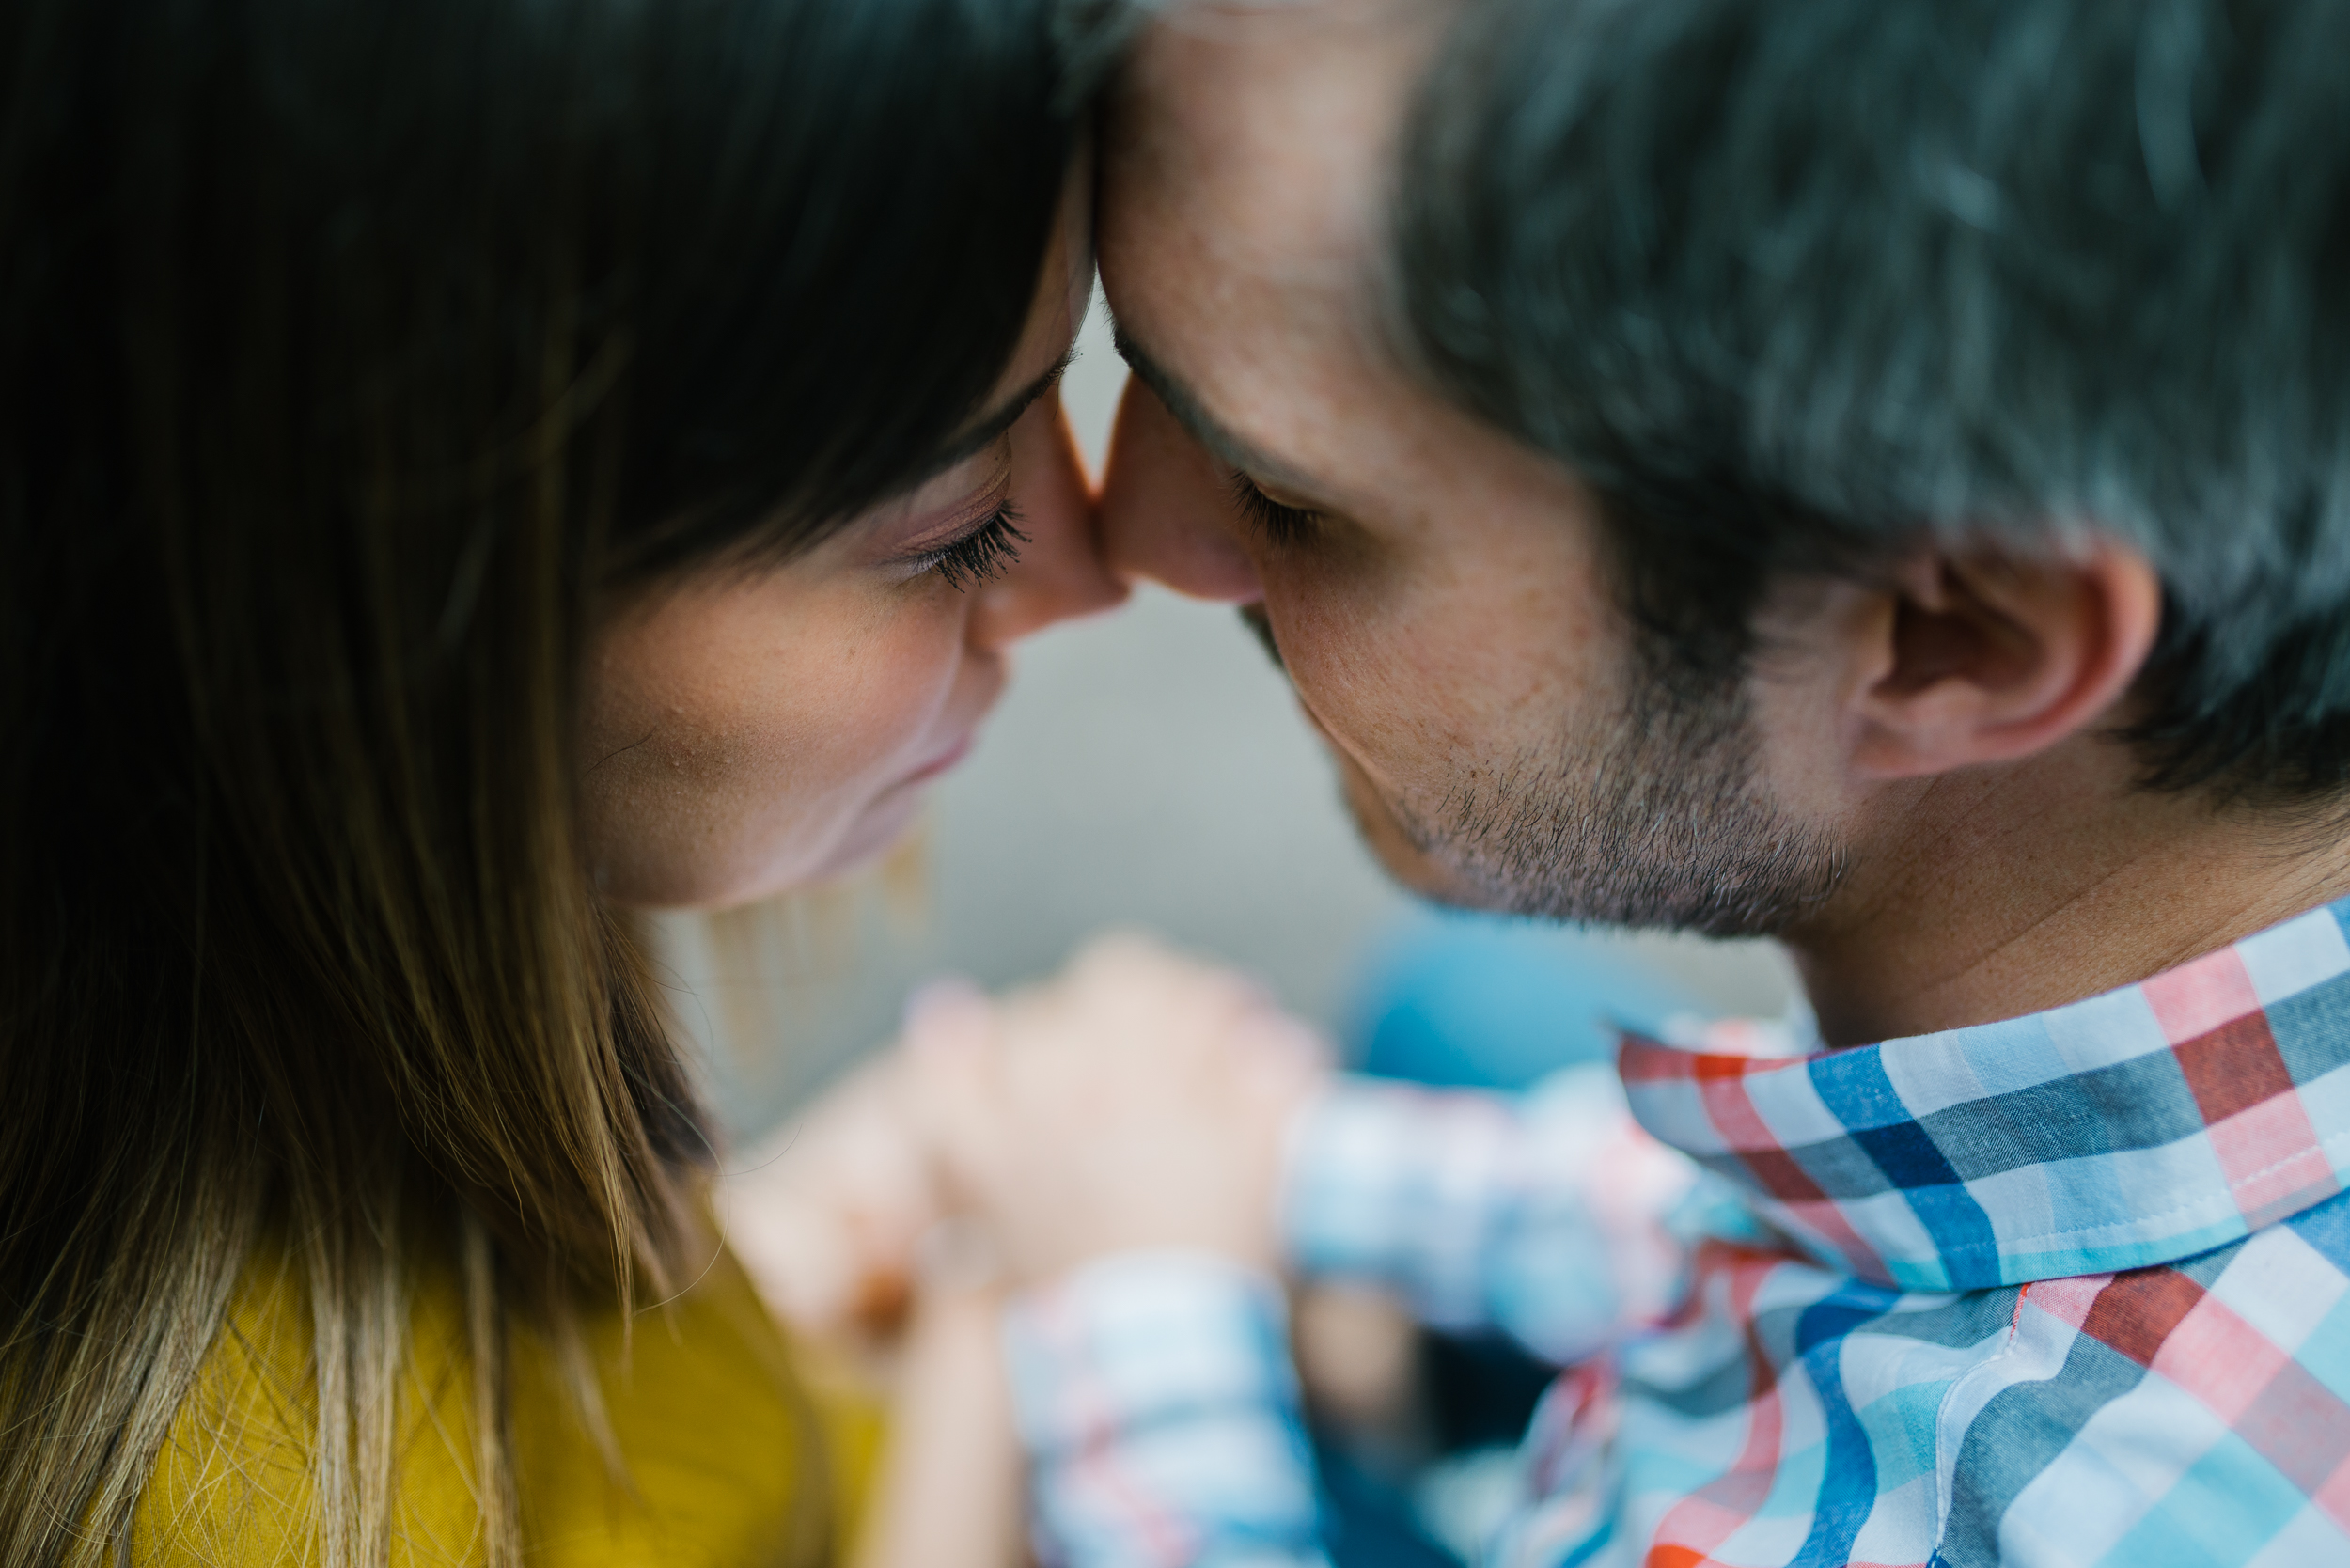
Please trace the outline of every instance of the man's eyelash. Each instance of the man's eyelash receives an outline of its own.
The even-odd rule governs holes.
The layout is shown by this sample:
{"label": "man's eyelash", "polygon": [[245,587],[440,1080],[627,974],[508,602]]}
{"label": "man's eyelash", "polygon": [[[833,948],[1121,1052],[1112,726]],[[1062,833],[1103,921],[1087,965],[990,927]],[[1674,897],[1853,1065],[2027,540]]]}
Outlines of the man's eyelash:
{"label": "man's eyelash", "polygon": [[960,592],[997,577],[1019,558],[1019,546],[1033,541],[1018,525],[1021,514],[1009,500],[980,525],[956,542],[931,554],[919,563],[924,571],[934,571],[949,587]]}
{"label": "man's eyelash", "polygon": [[1278,546],[1297,543],[1311,534],[1322,518],[1315,510],[1285,505],[1267,496],[1245,473],[1235,472],[1231,478],[1231,489],[1237,506],[1268,543]]}

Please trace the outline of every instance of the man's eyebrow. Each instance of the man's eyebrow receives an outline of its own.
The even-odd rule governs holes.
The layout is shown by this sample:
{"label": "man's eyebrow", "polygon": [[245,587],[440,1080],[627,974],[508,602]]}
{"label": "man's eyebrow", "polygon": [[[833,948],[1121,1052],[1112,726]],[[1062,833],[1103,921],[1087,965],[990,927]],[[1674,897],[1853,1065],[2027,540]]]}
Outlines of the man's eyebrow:
{"label": "man's eyebrow", "polygon": [[1264,478],[1281,487],[1313,494],[1321,488],[1288,466],[1239,439],[1209,415],[1193,393],[1138,345],[1121,324],[1114,326],[1116,347],[1135,376],[1158,399],[1174,419],[1221,463],[1255,478]]}
{"label": "man's eyebrow", "polygon": [[1073,342],[1051,368],[973,427],[957,436],[927,467],[927,473],[934,475],[948,470],[974,456],[1002,437],[1032,405],[1058,384],[1077,354]]}

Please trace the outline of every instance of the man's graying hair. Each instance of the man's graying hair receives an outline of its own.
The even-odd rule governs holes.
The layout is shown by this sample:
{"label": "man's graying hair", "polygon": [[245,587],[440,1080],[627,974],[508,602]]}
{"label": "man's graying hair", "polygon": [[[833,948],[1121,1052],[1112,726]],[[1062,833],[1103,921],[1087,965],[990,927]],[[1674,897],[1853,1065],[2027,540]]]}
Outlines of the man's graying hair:
{"label": "man's graying hair", "polygon": [[1927,537],[2057,538],[2094,529],[2143,548],[2166,585],[2164,619],[2133,733],[2152,785],[2311,800],[2350,786],[2350,6],[2318,0],[1472,0],[1427,85],[1405,156],[1397,234],[1401,299],[1416,354],[1454,397],[1588,476],[1606,501],[1634,612],[1683,669],[1716,678],[1744,666],[1758,594],[1778,572],[1854,570]]}

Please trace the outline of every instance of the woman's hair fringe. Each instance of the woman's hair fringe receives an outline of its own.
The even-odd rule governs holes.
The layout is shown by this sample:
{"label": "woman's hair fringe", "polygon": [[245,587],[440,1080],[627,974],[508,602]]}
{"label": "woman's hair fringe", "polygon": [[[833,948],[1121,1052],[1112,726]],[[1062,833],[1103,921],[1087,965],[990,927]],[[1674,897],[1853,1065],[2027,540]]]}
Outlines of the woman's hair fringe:
{"label": "woman's hair fringe", "polygon": [[[699,1277],[716,1243],[699,1215],[711,1143],[638,933],[592,886],[575,829],[577,684],[589,637],[616,593],[744,549],[788,554],[922,469],[979,406],[1018,341],[1075,143],[1046,0],[428,0],[328,5],[313,0],[22,0],[0,19],[0,1568],[111,1563],[171,1544],[132,1538],[157,1466],[233,1463],[239,1315],[262,1298],[307,1325],[306,1530],[325,1568],[377,1568],[391,1553],[415,1304],[428,1289],[462,1303],[479,1553],[500,1568],[523,1556],[507,1374],[516,1334],[551,1337],[588,1426],[616,1454],[578,1333],[584,1314],[658,1302]],[[821,1488],[807,1488],[792,1552],[821,1552]]]}

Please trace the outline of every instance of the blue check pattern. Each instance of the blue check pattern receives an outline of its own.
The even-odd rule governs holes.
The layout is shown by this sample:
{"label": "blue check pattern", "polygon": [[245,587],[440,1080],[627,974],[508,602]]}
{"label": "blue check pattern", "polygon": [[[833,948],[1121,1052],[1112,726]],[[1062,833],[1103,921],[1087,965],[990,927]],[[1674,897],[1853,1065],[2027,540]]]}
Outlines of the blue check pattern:
{"label": "blue check pattern", "polygon": [[[1439,1324],[1499,1325],[1564,1367],[1519,1453],[1519,1497],[1482,1554],[1496,1568],[1780,1568],[1784,1566],[2267,1568],[2350,1562],[2350,903],[2321,909],[2135,986],[2026,1018],[1849,1050],[1769,1058],[1740,1047],[1734,1027],[1693,1049],[1627,1039],[1617,1083],[1566,1074],[1520,1102],[1346,1082],[1294,1128],[1283,1217],[1300,1272],[1383,1283]],[[1016,1304],[1007,1318],[1018,1409],[1035,1462],[1040,1554],[1075,1568],[1318,1563],[1309,1473],[1272,1282],[1212,1259],[1112,1258]]]}

